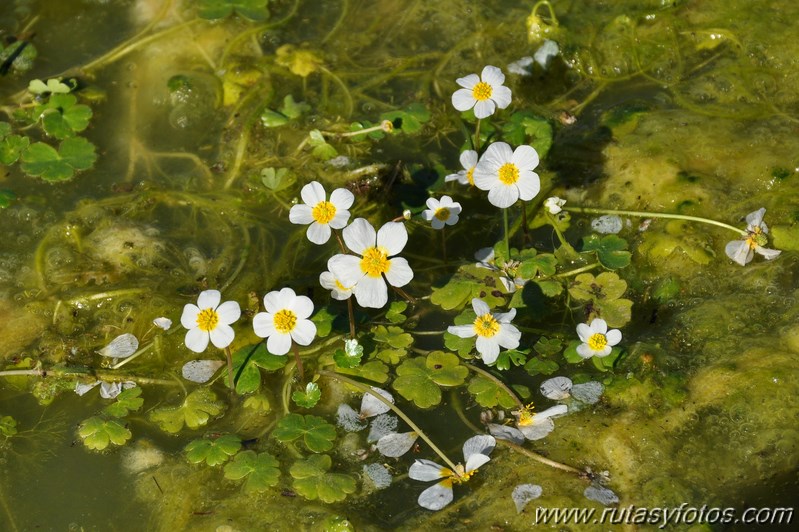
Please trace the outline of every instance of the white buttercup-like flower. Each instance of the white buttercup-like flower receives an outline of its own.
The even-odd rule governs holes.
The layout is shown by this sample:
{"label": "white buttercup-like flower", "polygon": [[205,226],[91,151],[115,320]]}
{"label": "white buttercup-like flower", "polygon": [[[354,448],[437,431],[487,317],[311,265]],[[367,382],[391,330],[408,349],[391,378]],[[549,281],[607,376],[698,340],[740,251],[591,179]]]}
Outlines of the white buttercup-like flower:
{"label": "white buttercup-like flower", "polygon": [[510,89],[503,85],[505,77],[501,70],[494,66],[489,65],[484,68],[479,78],[475,73],[455,80],[462,88],[455,91],[452,96],[452,104],[459,111],[466,111],[473,108],[475,117],[481,119],[492,115],[498,107],[504,110],[511,102],[512,97]]}
{"label": "white buttercup-like flower", "polygon": [[460,156],[460,162],[463,169],[454,174],[450,174],[445,177],[445,182],[456,181],[463,185],[474,185],[473,172],[479,160],[479,156],[475,150],[464,150]]}
{"label": "white buttercup-like flower", "polygon": [[583,343],[577,347],[577,353],[582,357],[587,359],[593,356],[600,357],[604,357],[610,354],[613,346],[617,345],[621,341],[622,335],[618,329],[609,330],[606,321],[600,318],[596,318],[589,324],[582,323],[577,325],[577,332],[580,339]]}
{"label": "white buttercup-like flower", "polygon": [[768,227],[763,220],[766,210],[764,207],[747,215],[746,218],[747,225],[745,238],[741,240],[730,241],[725,248],[725,252],[730,259],[743,266],[744,266],[752,260],[755,252],[770,260],[776,258],[782,251],[763,247],[768,241]]}
{"label": "white buttercup-like flower", "polygon": [[493,205],[502,208],[510,207],[519,199],[526,201],[530,200],[536,196],[540,190],[540,177],[533,171],[539,163],[538,154],[533,147],[525,145],[519,146],[514,150],[505,142],[495,142],[490,145],[476,166],[474,173],[474,182],[479,189],[489,191],[488,198]]}
{"label": "white buttercup-like flower", "polygon": [[566,200],[558,197],[551,197],[546,199],[544,203],[545,208],[553,215],[558,214],[562,211],[562,207],[566,204]]}
{"label": "white buttercup-like flower", "polygon": [[422,218],[426,221],[430,221],[433,229],[441,229],[446,225],[453,225],[457,223],[462,209],[460,203],[454,202],[450,196],[445,195],[439,200],[432,198],[428,198],[426,204],[428,208],[421,213]]}
{"label": "white buttercup-like flower", "polygon": [[315,324],[309,319],[314,309],[312,301],[307,296],[299,296],[290,288],[284,288],[279,291],[271,291],[264,296],[264,305],[266,312],[260,312],[253,317],[253,328],[256,335],[262,338],[267,338],[267,350],[274,355],[285,355],[291,348],[292,340],[300,345],[307,346],[312,342],[317,330]]}
{"label": "white buttercup-like flower", "polygon": [[185,338],[185,345],[191,350],[198,353],[203,352],[210,341],[215,346],[221,349],[230,345],[235,337],[235,333],[230,325],[239,319],[241,313],[239,304],[234,301],[228,301],[221,304],[221,293],[216,290],[207,290],[199,293],[197,305],[191,304],[185,304],[181,319],[181,323],[188,331]]}
{"label": "white buttercup-like flower", "polygon": [[304,204],[297,204],[290,209],[289,216],[290,221],[295,224],[310,224],[307,231],[307,236],[310,241],[316,244],[325,244],[331,236],[331,229],[340,229],[346,226],[350,216],[349,209],[354,201],[354,195],[349,191],[343,188],[334,189],[328,201],[324,187],[319,183],[314,181],[302,187],[301,194]]}
{"label": "white buttercup-like flower", "polygon": [[337,300],[345,300],[350,298],[353,292],[353,287],[345,286],[331,271],[326,271],[321,274],[319,279],[322,287],[330,291],[333,298]]}
{"label": "white buttercup-like flower", "polygon": [[401,287],[409,283],[413,277],[413,273],[406,259],[394,256],[402,251],[408,240],[407,230],[402,222],[387,222],[377,232],[367,220],[359,218],[343,230],[343,238],[347,247],[360,256],[341,254],[334,255],[328,262],[328,267],[333,275],[346,287],[351,287],[358,303],[361,307],[382,308],[388,301],[386,282],[395,287]]}
{"label": "white buttercup-like flower", "polygon": [[476,337],[476,347],[486,365],[495,362],[498,356],[500,346],[509,349],[516,349],[519,345],[521,335],[520,331],[509,322],[515,317],[516,309],[512,309],[506,313],[491,313],[488,305],[482,300],[474,298],[471,303],[477,316],[472,324],[451,326],[446,330],[450,333],[462,338]]}

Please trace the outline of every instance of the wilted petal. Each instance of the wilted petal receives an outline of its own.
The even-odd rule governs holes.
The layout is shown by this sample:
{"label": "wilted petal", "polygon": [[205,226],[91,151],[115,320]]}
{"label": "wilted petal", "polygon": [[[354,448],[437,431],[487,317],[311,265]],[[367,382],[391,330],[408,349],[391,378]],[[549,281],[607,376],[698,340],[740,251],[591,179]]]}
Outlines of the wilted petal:
{"label": "wilted petal", "polygon": [[417,432],[408,432],[404,433],[394,433],[383,436],[377,442],[376,447],[381,454],[388,457],[398,457],[404,455],[412,448],[418,437]]}
{"label": "wilted petal", "polygon": [[735,240],[726,244],[725,248],[725,252],[730,259],[743,266],[752,260],[754,253],[746,240]]}
{"label": "wilted petal", "polygon": [[483,434],[481,435],[477,435],[470,438],[465,442],[464,441],[463,450],[464,460],[468,462],[471,456],[475,454],[489,455],[493,450],[496,444],[496,439],[492,436]]}
{"label": "wilted petal", "polygon": [[558,376],[544,381],[540,386],[540,390],[543,396],[555,400],[562,400],[568,398],[573,387],[573,382],[568,377]]}
{"label": "wilted petal", "polygon": [[[371,417],[388,412],[390,407],[368,392],[363,395],[360,410],[361,417],[366,418]],[[375,387],[371,387],[372,391],[373,391],[381,396],[391,403],[395,403],[393,397],[388,391]]]}
{"label": "wilted petal", "polygon": [[434,462],[426,459],[416,459],[409,469],[409,477],[415,480],[423,481],[427,481],[440,479],[453,473],[448,469]]}
{"label": "wilted petal", "polygon": [[184,379],[197,383],[204,383],[210,380],[218,369],[226,363],[220,360],[192,360],[183,365],[182,370],[182,375]]}
{"label": "wilted petal", "polygon": [[370,443],[376,442],[387,435],[395,432],[398,425],[398,418],[392,414],[384,413],[373,418],[370,426],[370,430],[366,441]]}
{"label": "wilted petal", "polygon": [[452,480],[447,479],[428,488],[421,493],[418,499],[418,504],[424,508],[435,511],[442,509],[453,500]]}
{"label": "wilted petal", "polygon": [[512,499],[516,507],[517,513],[521,513],[525,506],[531,501],[541,496],[542,492],[541,486],[532,484],[523,484],[515,487],[512,492]]}
{"label": "wilted petal", "polygon": [[595,381],[574,385],[571,392],[572,396],[577,400],[587,404],[593,404],[598,402],[604,390],[604,386],[600,383]]}
{"label": "wilted petal", "polygon": [[352,407],[345,403],[339,405],[337,412],[337,425],[349,432],[357,432],[363,429],[367,426],[366,422],[362,421],[359,414]]}
{"label": "wilted petal", "polygon": [[489,431],[495,438],[510,441],[513,443],[520,444],[524,443],[525,439],[523,433],[514,427],[496,424],[489,424],[488,427]]}

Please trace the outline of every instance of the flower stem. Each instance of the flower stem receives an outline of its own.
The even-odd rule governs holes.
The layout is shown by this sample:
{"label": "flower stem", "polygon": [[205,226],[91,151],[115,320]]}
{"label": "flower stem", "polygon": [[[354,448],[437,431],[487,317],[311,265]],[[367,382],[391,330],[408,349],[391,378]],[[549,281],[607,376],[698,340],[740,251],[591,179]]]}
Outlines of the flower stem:
{"label": "flower stem", "polygon": [[299,352],[298,345],[294,342],[292,342],[292,346],[297,367],[300,383],[304,382],[304,373],[303,364]]}
{"label": "flower stem", "polygon": [[489,372],[472,364],[466,363],[465,366],[472,371],[480,375],[489,380],[506,392],[514,401],[518,406],[520,408],[524,408],[524,405],[510,387]]}
{"label": "flower stem", "polygon": [[520,453],[541,463],[557,469],[576,474],[581,477],[585,472],[568,465],[552,460],[509,441],[500,439],[496,443],[507,446],[512,450]]}
{"label": "flower stem", "polygon": [[453,471],[457,470],[455,463],[450,460],[411,419],[395,405],[369,387],[359,382],[334,372],[323,370],[319,370],[320,375],[326,376],[333,379],[350,385],[364,393],[368,393],[377,399],[382,402],[410,426],[412,430],[418,434],[430,447],[449,467]]}
{"label": "flower stem", "polygon": [[229,380],[229,388],[234,391],[234,377],[233,370],[232,355],[230,347],[226,346],[224,349],[226,355]]}
{"label": "flower stem", "polygon": [[347,252],[343,241],[338,231],[334,229],[332,231],[336,238],[340,247],[341,251],[343,254],[347,254]]}
{"label": "flower stem", "polygon": [[510,252],[509,235],[509,229],[508,214],[507,209],[502,209],[503,217],[504,235],[504,239],[507,255],[508,260],[510,260],[511,250]]}
{"label": "flower stem", "polygon": [[552,276],[552,278],[563,278],[568,277],[592,270],[600,266],[600,263],[596,262],[598,263],[593,263],[576,269],[564,272]]}
{"label": "flower stem", "polygon": [[347,298],[348,313],[350,329],[350,339],[356,339],[355,324],[354,308],[353,306],[352,297]]}
{"label": "flower stem", "polygon": [[447,262],[446,241],[446,227],[441,228],[441,235],[442,255],[443,261],[446,266]]}
{"label": "flower stem", "polygon": [[480,133],[481,119],[477,119],[474,138],[473,145],[475,151],[479,152],[480,148]]}
{"label": "flower stem", "polygon": [[698,222],[716,226],[728,229],[739,235],[746,236],[747,232],[741,229],[725,223],[710,219],[687,215],[639,211],[616,210],[586,207],[563,207],[563,210],[572,212],[594,214],[613,214],[625,216],[648,218],[659,218],[674,219]]}

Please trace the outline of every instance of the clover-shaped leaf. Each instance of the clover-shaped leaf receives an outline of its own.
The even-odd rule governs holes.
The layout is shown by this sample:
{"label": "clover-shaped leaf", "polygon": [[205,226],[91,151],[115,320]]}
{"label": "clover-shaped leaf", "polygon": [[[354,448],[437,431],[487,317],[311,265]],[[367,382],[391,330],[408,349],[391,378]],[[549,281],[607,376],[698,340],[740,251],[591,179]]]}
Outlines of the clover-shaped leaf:
{"label": "clover-shaped leaf", "polygon": [[378,383],[385,383],[388,379],[388,367],[384,362],[377,360],[372,360],[358,367],[348,368],[339,367],[337,371],[341,373],[355,376]]}
{"label": "clover-shaped leaf", "polygon": [[548,338],[542,335],[534,345],[533,348],[536,352],[543,356],[551,356],[557,354],[562,348],[562,341],[556,338]]}
{"label": "clover-shaped leaf", "polygon": [[95,146],[85,139],[80,137],[72,137],[64,140],[57,151],[47,144],[40,142],[32,144],[22,153],[22,170],[30,175],[41,177],[48,181],[62,181],[72,178],[76,170],[84,170],[90,168],[96,160]]}
{"label": "clover-shaped leaf", "polygon": [[205,438],[194,440],[188,443],[184,449],[188,461],[195,464],[205,462],[210,466],[214,466],[222,464],[226,462],[241,449],[241,438],[234,434],[224,434],[215,438]]}
{"label": "clover-shaped leaf", "polygon": [[284,367],[287,361],[285,356],[272,355],[266,348],[266,344],[263,342],[239,348],[233,355],[233,370],[236,392],[242,395],[257,391],[261,384],[261,369],[268,371],[275,371]]}
{"label": "clover-shaped leaf", "polygon": [[323,161],[329,160],[338,155],[338,153],[334,147],[327,143],[322,134],[319,130],[312,130],[309,134],[309,139],[308,144],[313,147],[312,154],[317,158]]}
{"label": "clover-shaped leaf", "polygon": [[112,443],[119,446],[124,445],[132,436],[132,432],[116,419],[105,419],[98,416],[94,416],[82,422],[78,429],[78,434],[87,448],[95,450],[104,450]]}
{"label": "clover-shaped leaf", "polygon": [[111,417],[120,418],[140,409],[144,402],[143,398],[141,398],[142,389],[137,386],[124,390],[116,396],[116,401],[103,409],[103,413]]}
{"label": "clover-shaped leaf", "polygon": [[294,403],[303,408],[312,408],[318,403],[321,398],[321,391],[318,385],[314,382],[307,383],[304,391],[297,391],[293,392],[291,398]]}
{"label": "clover-shaped leaf", "polygon": [[539,287],[541,291],[544,296],[552,298],[557,296],[562,293],[564,288],[562,283],[558,281],[554,280],[540,280],[536,279],[532,281]]}
{"label": "clover-shaped leaf", "polygon": [[540,374],[549,375],[554,373],[559,369],[559,365],[554,361],[545,359],[538,357],[533,357],[524,365],[524,369],[532,376]]}
{"label": "clover-shaped leaf", "polygon": [[304,416],[292,413],[282,418],[275,429],[272,434],[277,440],[284,442],[294,441],[302,437],[303,442],[309,450],[315,453],[320,453],[331,449],[336,436],[336,431],[334,426],[326,422],[324,419],[317,416],[309,415]]}
{"label": "clover-shaped leaf", "polygon": [[529,144],[535,148],[541,159],[545,159],[552,144],[553,140],[553,129],[550,123],[546,119],[537,116],[529,111],[519,111],[511,115],[510,119],[502,127],[503,135],[503,139],[513,145]]}
{"label": "clover-shaped leaf", "polygon": [[92,116],[92,109],[86,105],[77,104],[77,98],[71,94],[53,94],[41,112],[42,126],[47,134],[59,139],[63,139],[74,136],[78,132],[83,131],[87,127]]}
{"label": "clover-shaped leaf", "polygon": [[440,386],[456,386],[462,384],[468,374],[468,369],[460,363],[459,359],[456,355],[435,350],[426,357],[418,357],[405,360],[397,369],[397,377],[393,383],[393,387],[406,399],[412,401],[421,408],[426,408],[439,404],[442,396]]}
{"label": "clover-shaped leaf", "polygon": [[317,326],[317,337],[323,338],[329,335],[332,330],[333,322],[338,315],[330,311],[328,307],[320,307],[313,315],[310,319]]}
{"label": "clover-shaped leaf", "polygon": [[401,359],[407,355],[407,349],[383,349],[378,351],[377,350],[376,358],[388,364],[395,365],[399,363]]}
{"label": "clover-shaped leaf", "polygon": [[627,241],[614,234],[607,235],[602,237],[596,234],[592,234],[583,238],[583,252],[595,252],[600,263],[608,269],[617,269],[622,268],[630,264],[631,258],[631,254],[627,249],[628,246]]}
{"label": "clover-shaped leaf", "polygon": [[270,411],[271,407],[269,400],[267,397],[261,394],[255,394],[250,396],[244,401],[243,406],[251,409],[258,410],[265,413]]}
{"label": "clover-shaped leaf", "polygon": [[224,466],[224,477],[230,480],[240,480],[246,478],[244,489],[248,492],[263,491],[278,484],[280,474],[279,464],[276,458],[267,452],[257,453],[251,450],[237,453],[233,460]]}
{"label": "clover-shaped leaf", "polygon": [[[28,91],[35,95],[41,95],[46,93],[55,94],[66,94],[72,91],[72,87],[57,78],[52,78],[47,80],[46,84],[42,81],[38,79],[31,80],[28,87]],[[76,82],[73,78],[72,82]]]}
{"label": "clover-shaped leaf", "polygon": [[432,303],[441,307],[445,310],[450,310],[463,308],[472,298],[473,288],[474,282],[453,277],[448,283],[441,287],[433,287],[433,291],[430,299]]}
{"label": "clover-shaped leaf", "polygon": [[154,410],[150,414],[150,420],[158,424],[162,430],[172,433],[177,433],[183,428],[184,424],[191,429],[196,429],[207,424],[211,418],[219,416],[224,410],[224,402],[218,401],[213,391],[206,387],[202,387],[190,393],[180,406],[164,407]]}
{"label": "clover-shaped leaf", "polygon": [[468,358],[475,345],[475,342],[473,338],[462,338],[445,331],[443,337],[445,347],[449,350],[456,352],[461,358]]}
{"label": "clover-shaped leaf", "polygon": [[500,370],[507,370],[514,366],[519,366],[525,363],[527,357],[527,353],[516,350],[505,350],[500,352],[495,362],[494,367]]}
{"label": "clover-shaped leaf", "polygon": [[413,342],[413,337],[401,328],[396,326],[391,326],[387,327],[380,325],[372,328],[375,342],[386,343],[391,347],[400,349],[409,347]]}
{"label": "clover-shaped leaf", "polygon": [[310,50],[304,49],[298,49],[293,45],[287,44],[280,47],[276,50],[276,63],[287,68],[294,74],[304,78],[317,71],[322,64],[322,61],[316,53]]}
{"label": "clover-shaped leaf", "polygon": [[276,169],[272,167],[261,169],[260,175],[262,183],[268,188],[273,191],[277,191],[282,190],[292,185],[295,181],[294,177],[287,168],[282,168]]}
{"label": "clover-shaped leaf", "polygon": [[444,286],[434,287],[430,301],[446,310],[461,309],[469,303],[474,298],[481,298],[489,307],[504,306],[505,302],[498,278],[498,273],[490,270],[472,265],[468,265],[460,267],[454,276],[450,278]]}
{"label": "clover-shaped leaf", "polygon": [[200,18],[211,20],[225,18],[234,13],[252,21],[260,22],[268,19],[269,15],[267,8],[268,0],[198,0],[198,14]]}
{"label": "clover-shaped leaf", "polygon": [[535,257],[524,260],[520,265],[518,269],[518,275],[525,279],[534,279],[539,273],[543,276],[551,276],[555,274],[558,261],[554,255],[548,253],[538,255]]}
{"label": "clover-shaped leaf", "polygon": [[319,499],[326,503],[338,502],[344,500],[348,494],[353,493],[356,488],[356,483],[354,478],[348,475],[329,472],[332,465],[332,460],[329,455],[312,455],[308,459],[295,462],[290,469],[290,474],[294,478],[293,487],[300,494],[309,500]]}
{"label": "clover-shaped leaf", "polygon": [[283,103],[279,110],[283,115],[290,119],[294,119],[299,118],[302,114],[311,110],[311,106],[304,102],[296,102],[291,94],[284,96]]}
{"label": "clover-shaped leaf", "polygon": [[517,402],[508,392],[491,380],[477,374],[469,383],[468,387],[468,391],[474,395],[478,404],[484,407],[489,408],[494,407],[499,405],[503,408],[509,408],[517,406]]}
{"label": "clover-shaped leaf", "polygon": [[569,288],[569,292],[571,296],[580,301],[591,301],[595,303],[617,299],[623,295],[627,288],[627,283],[616,274],[612,272],[604,272],[597,276],[589,273],[585,273],[577,275]]}
{"label": "clover-shaped leaf", "polygon": [[395,301],[390,304],[390,306],[386,314],[386,319],[395,324],[403,323],[407,319],[405,315],[403,314],[407,308],[408,304],[406,301]]}
{"label": "clover-shaped leaf", "polygon": [[17,427],[17,422],[13,417],[9,416],[2,416],[0,419],[0,435],[1,435],[7,438],[14,436],[18,432]]}
{"label": "clover-shaped leaf", "polygon": [[0,141],[0,164],[6,165],[10,165],[16,162],[24,151],[30,146],[30,140],[28,137],[17,135],[9,135],[3,137]]}
{"label": "clover-shaped leaf", "polygon": [[599,303],[593,305],[593,315],[604,319],[610,327],[616,328],[625,326],[631,319],[631,309],[633,302],[627,299],[617,299]]}

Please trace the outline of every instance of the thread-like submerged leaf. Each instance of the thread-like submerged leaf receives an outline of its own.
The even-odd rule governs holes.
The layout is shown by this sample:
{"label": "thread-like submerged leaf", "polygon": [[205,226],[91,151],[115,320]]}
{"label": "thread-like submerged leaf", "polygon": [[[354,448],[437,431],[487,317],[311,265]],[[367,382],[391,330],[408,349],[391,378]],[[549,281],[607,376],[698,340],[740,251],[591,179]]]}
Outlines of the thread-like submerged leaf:
{"label": "thread-like submerged leaf", "polygon": [[326,503],[338,502],[344,500],[348,494],[355,492],[356,482],[354,478],[349,475],[329,472],[332,465],[332,459],[328,454],[311,455],[308,459],[295,462],[290,469],[290,474],[294,478],[293,487],[300,495],[309,500],[319,499]]}

